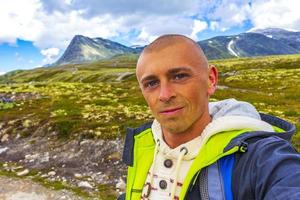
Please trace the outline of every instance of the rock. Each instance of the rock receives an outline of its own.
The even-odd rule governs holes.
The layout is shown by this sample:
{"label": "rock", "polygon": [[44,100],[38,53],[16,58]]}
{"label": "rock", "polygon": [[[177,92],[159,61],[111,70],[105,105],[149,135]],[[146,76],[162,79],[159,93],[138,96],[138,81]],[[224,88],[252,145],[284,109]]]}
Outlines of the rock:
{"label": "rock", "polygon": [[21,135],[18,133],[15,138],[17,141],[20,137],[21,139]]}
{"label": "rock", "polygon": [[81,187],[93,189],[93,187],[89,182],[85,181],[82,181],[78,183],[78,187]]}
{"label": "rock", "polygon": [[28,175],[30,171],[27,169],[24,170],[17,173],[17,176],[24,176]]}
{"label": "rock", "polygon": [[11,166],[11,171],[15,172],[13,171],[19,171],[17,170],[23,169],[23,166],[13,166],[12,168]]}
{"label": "rock", "polygon": [[84,140],[80,142],[80,146],[85,145],[83,144],[89,143],[89,140]]}
{"label": "rock", "polygon": [[1,139],[1,141],[2,143],[8,141],[9,137],[9,135],[8,134],[4,134]]}
{"label": "rock", "polygon": [[125,191],[126,187],[126,185],[125,181],[121,178],[119,178],[118,182],[116,184],[116,188],[122,191]]}
{"label": "rock", "polygon": [[42,174],[41,176],[42,178],[46,178],[50,176],[47,174]]}
{"label": "rock", "polygon": [[56,174],[56,172],[55,171],[52,171],[48,172],[48,175],[51,176],[55,176]]}
{"label": "rock", "polygon": [[49,152],[45,152],[44,154],[45,155],[41,157],[40,160],[41,163],[49,162]]}
{"label": "rock", "polygon": [[[25,156],[25,160],[30,160],[28,161],[32,162],[36,159],[39,157],[39,154],[31,154],[33,155],[28,154],[26,155]],[[33,160],[33,161],[32,161],[32,160]]]}
{"label": "rock", "polygon": [[5,152],[10,148],[6,147],[3,147],[5,148],[0,148],[0,154],[4,153]]}
{"label": "rock", "polygon": [[80,179],[83,178],[83,175],[78,173],[75,173],[74,176],[76,179]]}

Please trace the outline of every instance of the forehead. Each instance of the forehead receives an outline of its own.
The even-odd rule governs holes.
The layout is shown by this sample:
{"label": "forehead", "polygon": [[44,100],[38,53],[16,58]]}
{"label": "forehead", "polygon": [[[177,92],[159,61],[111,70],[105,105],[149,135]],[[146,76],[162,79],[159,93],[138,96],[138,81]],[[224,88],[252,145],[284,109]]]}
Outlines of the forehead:
{"label": "forehead", "polygon": [[165,48],[156,51],[146,52],[141,55],[138,61],[137,68],[137,76],[139,80],[144,76],[165,74],[174,69],[183,68],[187,68],[192,71],[200,71],[203,66],[207,65],[206,61],[199,52],[197,48],[184,44],[174,44],[176,45],[169,46]]}

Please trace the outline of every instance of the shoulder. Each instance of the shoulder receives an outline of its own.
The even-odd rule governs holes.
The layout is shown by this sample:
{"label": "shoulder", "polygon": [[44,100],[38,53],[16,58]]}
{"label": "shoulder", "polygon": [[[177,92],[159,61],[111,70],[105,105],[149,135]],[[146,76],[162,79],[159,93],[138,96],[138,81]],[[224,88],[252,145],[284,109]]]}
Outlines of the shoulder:
{"label": "shoulder", "polygon": [[243,156],[248,157],[250,157],[258,162],[266,160],[259,160],[262,158],[267,158],[272,160],[284,157],[288,157],[293,156],[296,158],[300,158],[300,155],[290,142],[278,136],[275,135],[263,138],[254,138],[247,141],[248,147],[248,152],[244,153]]}
{"label": "shoulder", "polygon": [[265,196],[271,193],[278,192],[278,188],[285,188],[287,191],[294,190],[300,194],[300,155],[294,147],[287,141],[277,136],[272,136],[264,138],[258,138],[248,141],[248,148],[246,153],[237,153],[233,179],[235,183],[239,185],[239,188],[234,188],[240,197],[246,194],[256,199],[264,199]]}
{"label": "shoulder", "polygon": [[151,129],[151,126],[153,122],[149,122],[147,123],[146,123],[137,128],[127,128],[126,131],[125,141],[124,146],[122,160],[126,165],[131,166],[132,166],[133,162],[133,158],[134,142],[134,138],[135,136],[140,134],[146,130]]}
{"label": "shoulder", "polygon": [[247,142],[247,152],[243,153],[238,153],[237,158],[237,165],[243,166],[243,165],[247,164],[247,166],[252,168],[259,167],[262,169],[267,168],[265,169],[270,169],[274,166],[280,165],[281,166],[287,166],[291,167],[295,163],[300,168],[300,155],[297,151],[291,144],[290,142],[283,139],[277,136],[270,136],[263,138],[254,138]]}

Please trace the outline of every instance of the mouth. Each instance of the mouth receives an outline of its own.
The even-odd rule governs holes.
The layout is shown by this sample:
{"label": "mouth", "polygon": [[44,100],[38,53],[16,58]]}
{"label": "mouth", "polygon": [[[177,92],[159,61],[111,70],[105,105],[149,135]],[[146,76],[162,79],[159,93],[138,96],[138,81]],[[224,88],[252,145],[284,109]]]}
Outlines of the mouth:
{"label": "mouth", "polygon": [[182,107],[178,107],[176,108],[172,108],[161,111],[160,114],[165,115],[172,115],[176,114],[182,110],[184,108]]}

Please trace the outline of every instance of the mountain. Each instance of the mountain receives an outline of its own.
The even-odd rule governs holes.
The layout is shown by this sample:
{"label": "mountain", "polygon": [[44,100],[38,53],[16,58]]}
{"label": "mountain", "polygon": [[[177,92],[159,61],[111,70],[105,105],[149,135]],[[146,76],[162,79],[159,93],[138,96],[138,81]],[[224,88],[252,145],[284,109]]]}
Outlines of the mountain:
{"label": "mountain", "polygon": [[291,54],[295,54],[300,53],[300,32],[294,32],[288,31],[281,29],[266,29],[262,30],[258,30],[254,32],[242,33],[237,35],[229,36],[220,36],[198,42],[198,44],[202,47],[204,52],[209,59],[216,59],[236,57],[246,57],[261,56],[272,55]]}
{"label": "mountain", "polygon": [[116,42],[101,38],[91,38],[80,35],[76,35],[72,40],[62,56],[52,65],[57,65],[81,63],[85,63],[94,61],[98,60],[107,59],[111,58],[117,55],[123,54],[138,53],[139,50],[125,46]]}
{"label": "mountain", "polygon": [[300,48],[300,32],[292,31],[288,31],[283,29],[275,28],[268,28],[266,29],[260,29],[254,30],[251,32],[259,33],[271,38],[282,41],[283,42],[299,50]]}
{"label": "mountain", "polygon": [[[300,32],[287,31],[287,30],[275,28],[269,28],[267,29],[259,29],[248,32],[230,36],[219,36],[198,42],[208,59],[220,59],[236,57],[247,57],[271,55],[294,54],[300,53]],[[128,47],[116,42],[101,38],[91,38],[79,35],[76,34],[60,59],[51,66],[57,65],[81,63],[85,63],[100,60],[113,58],[120,55],[134,54],[138,54],[146,47],[137,45]]]}

